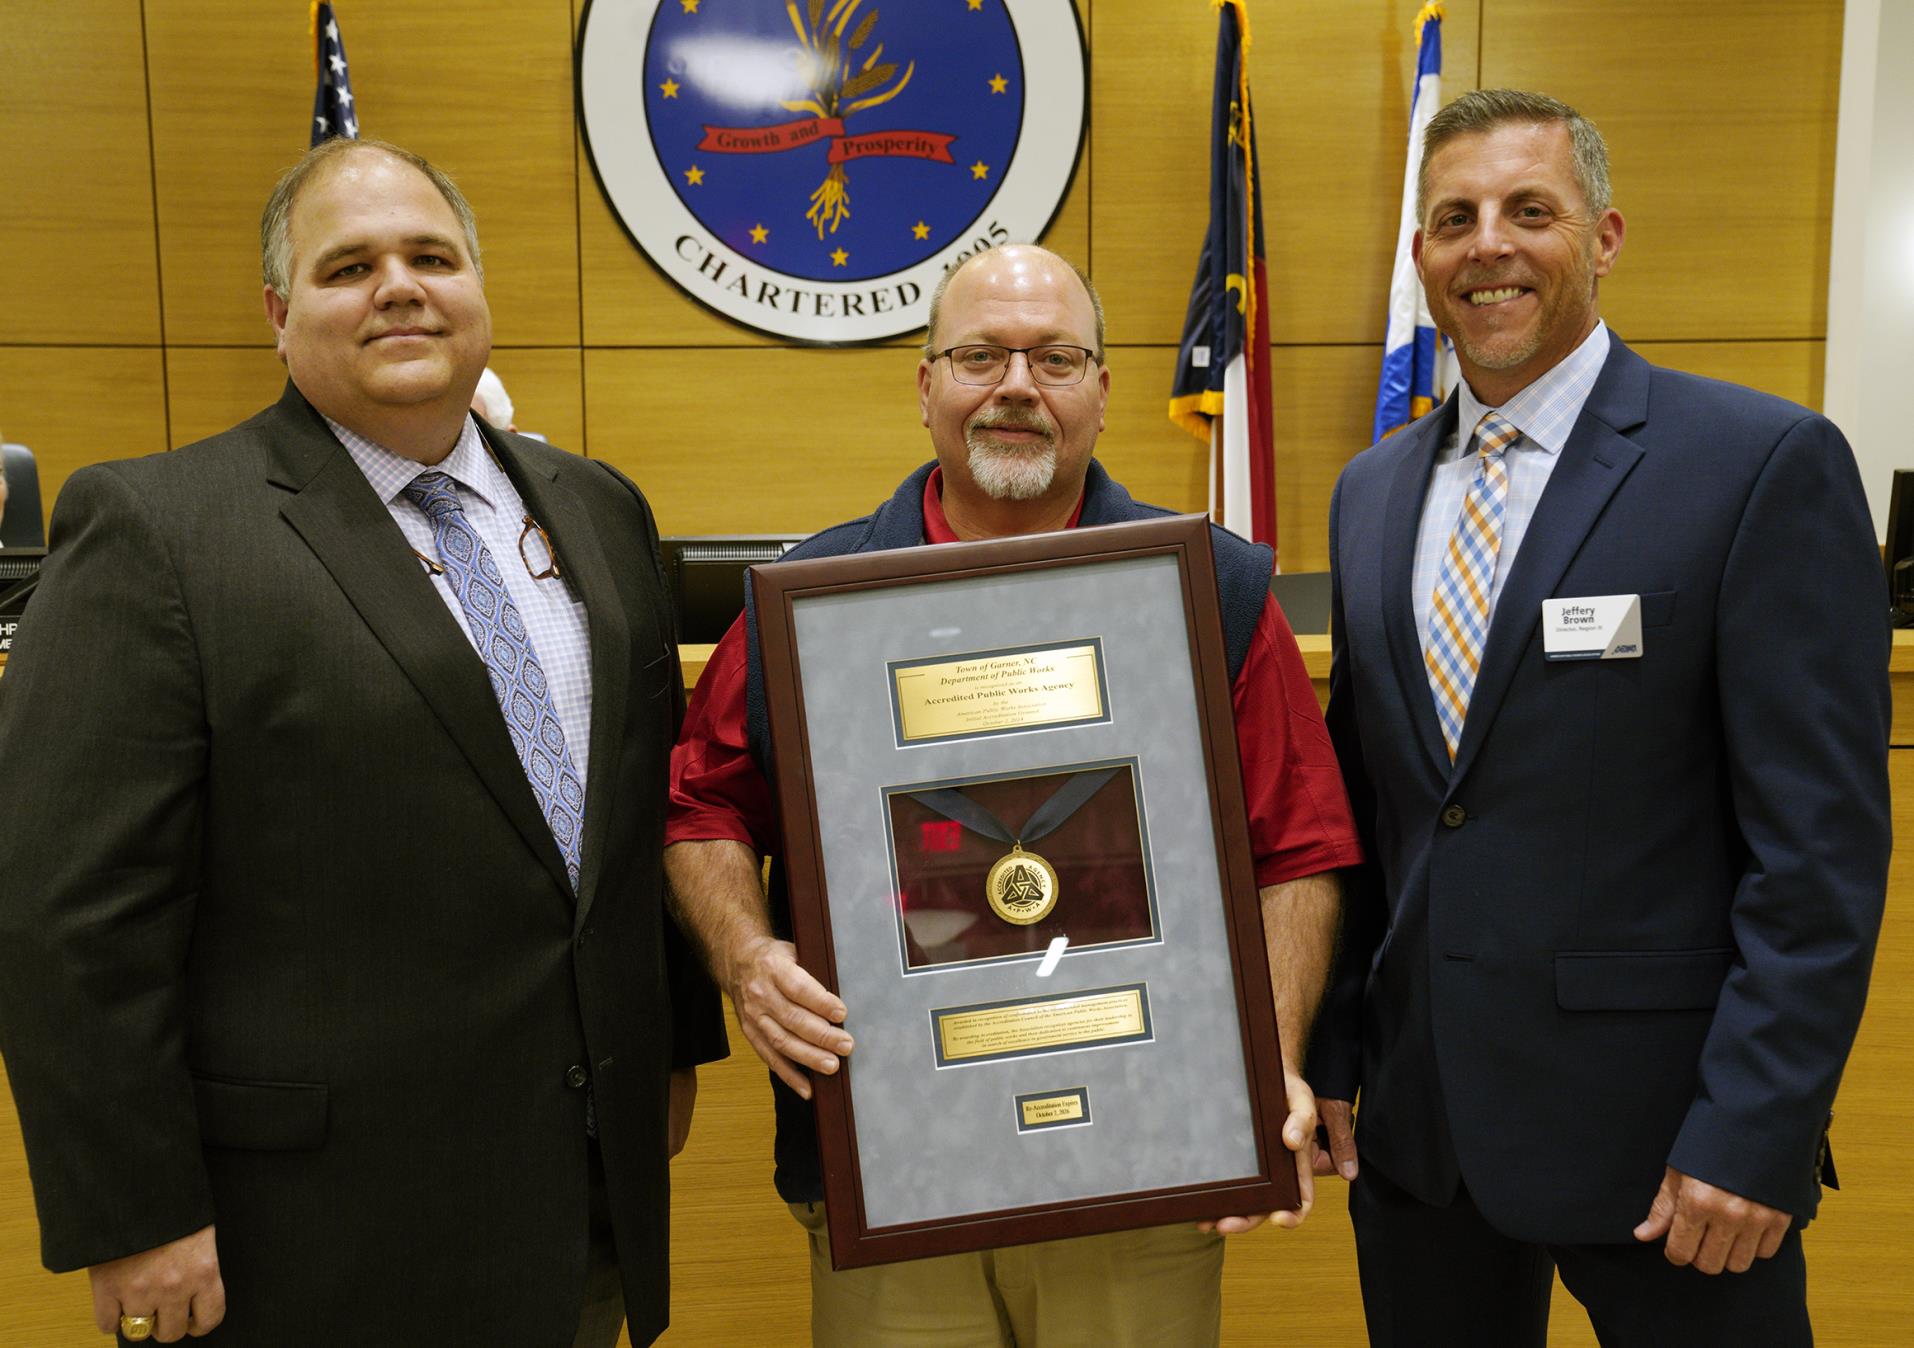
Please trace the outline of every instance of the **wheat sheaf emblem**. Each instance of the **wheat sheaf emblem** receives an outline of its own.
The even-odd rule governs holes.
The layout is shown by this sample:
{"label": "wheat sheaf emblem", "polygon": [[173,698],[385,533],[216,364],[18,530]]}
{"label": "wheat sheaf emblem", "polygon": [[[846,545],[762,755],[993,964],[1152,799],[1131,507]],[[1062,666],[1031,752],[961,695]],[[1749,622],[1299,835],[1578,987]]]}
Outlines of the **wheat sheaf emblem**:
{"label": "wheat sheaf emblem", "polygon": [[[883,61],[884,46],[880,41],[858,62],[879,21],[879,11],[872,6],[851,29],[862,0],[837,0],[826,9],[826,0],[807,0],[802,16],[796,0],[790,0],[786,8],[805,55],[813,97],[781,101],[787,111],[810,112],[825,122],[840,122],[850,115],[892,100],[907,86],[916,68],[912,60],[899,76],[896,61]],[[815,227],[820,241],[851,215],[849,184],[844,163],[833,163],[823,181],[811,195],[806,217]]]}

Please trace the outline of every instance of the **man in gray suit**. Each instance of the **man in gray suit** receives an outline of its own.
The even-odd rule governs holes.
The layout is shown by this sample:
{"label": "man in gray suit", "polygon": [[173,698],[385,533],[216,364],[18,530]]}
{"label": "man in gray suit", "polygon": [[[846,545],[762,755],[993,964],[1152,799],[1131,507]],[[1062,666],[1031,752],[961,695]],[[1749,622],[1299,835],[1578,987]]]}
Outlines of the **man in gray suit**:
{"label": "man in gray suit", "polygon": [[89,1268],[100,1329],[168,1342],[214,1329],[226,1345],[611,1345],[628,1310],[634,1342],[647,1343],[666,1325],[668,1158],[687,1130],[696,1064],[724,1053],[716,998],[683,958],[664,909],[660,857],[667,759],[682,698],[649,511],[637,488],[609,467],[483,426],[467,413],[491,340],[470,207],[443,173],[395,146],[334,140],[314,150],[280,182],[261,222],[266,308],[291,379],[279,403],[231,431],[175,453],[83,469],[61,494],[48,566],[0,694],[0,777],[20,784],[0,846],[0,1037],[25,1133],[48,1268]]}

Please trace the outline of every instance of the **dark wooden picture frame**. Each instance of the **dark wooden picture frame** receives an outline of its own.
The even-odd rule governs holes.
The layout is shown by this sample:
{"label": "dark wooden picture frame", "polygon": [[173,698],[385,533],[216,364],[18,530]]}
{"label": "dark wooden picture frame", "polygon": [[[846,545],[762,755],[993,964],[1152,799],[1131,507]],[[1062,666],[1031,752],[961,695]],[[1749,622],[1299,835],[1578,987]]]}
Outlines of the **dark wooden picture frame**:
{"label": "dark wooden picture frame", "polygon": [[[1181,584],[1181,625],[1191,669],[1221,895],[1257,1172],[1220,1183],[1209,1181],[880,1226],[867,1221],[849,1077],[859,1070],[855,1052],[837,1075],[813,1077],[834,1266],[840,1268],[1155,1225],[1295,1209],[1299,1202],[1295,1162],[1279,1137],[1287,1106],[1259,901],[1253,870],[1209,529],[1204,517],[1193,515],[1047,534],[770,564],[751,574],[774,756],[795,940],[802,965],[834,993],[840,986],[810,747],[816,728],[807,724],[794,611],[811,598],[1016,572],[1037,574],[1143,557],[1174,556]],[[1175,617],[1165,615],[1165,636],[1174,632]],[[872,715],[890,717],[886,706],[872,708]],[[845,658],[871,659],[871,652],[858,651]],[[848,1028],[857,1034],[855,1007]]]}

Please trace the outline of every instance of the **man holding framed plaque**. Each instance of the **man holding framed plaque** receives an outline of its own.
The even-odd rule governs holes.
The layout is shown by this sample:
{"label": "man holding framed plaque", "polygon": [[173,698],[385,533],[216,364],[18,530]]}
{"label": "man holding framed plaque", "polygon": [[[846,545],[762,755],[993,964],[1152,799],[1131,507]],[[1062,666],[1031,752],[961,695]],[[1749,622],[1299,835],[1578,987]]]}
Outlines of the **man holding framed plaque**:
{"label": "man holding framed plaque", "polygon": [[[1250,1229],[1261,1217],[1090,1236],[834,1273],[825,1242],[821,1176],[809,1073],[835,1073],[852,1046],[845,1005],[796,963],[780,867],[773,865],[769,904],[760,883],[761,855],[783,855],[772,788],[762,667],[748,615],[722,641],[699,684],[674,760],[667,868],[681,913],[734,1002],[747,1038],[774,1073],[779,1191],[811,1234],[814,1338],[818,1343],[1205,1343],[1220,1333],[1221,1233]],[[791,556],[823,557],[1155,518],[1165,513],[1136,503],[1091,458],[1109,390],[1100,307],[1086,279],[1061,258],[1036,247],[1008,246],[986,251],[949,273],[935,299],[917,387],[936,455],[871,516],[816,536]],[[1360,859],[1346,797],[1295,641],[1269,593],[1270,550],[1213,530],[1218,590],[1255,867],[1269,949],[1289,1108],[1282,1143],[1298,1155],[1305,1201],[1277,1221],[1292,1226],[1307,1213],[1314,1100],[1298,1071],[1340,917],[1333,871]],[[1047,890],[1068,867],[1099,865],[1108,905],[1098,928],[1111,943],[1133,938],[1149,914],[1124,876],[1138,864],[1117,841],[1134,822],[1136,789],[1123,764],[1078,765],[1047,777],[999,776],[916,784],[885,797],[892,834],[920,845],[899,848],[899,884],[949,920],[909,927],[900,959],[907,967],[1041,949]],[[1000,852],[988,898],[940,891],[939,866]],[[996,1032],[985,1016],[945,1026],[940,1051],[967,1053]],[[895,705],[900,737],[917,733],[902,718],[938,714],[929,699]],[[986,662],[936,672],[954,684],[996,677]],[[1020,656],[1067,662],[1098,658],[1066,641],[1060,650]],[[1096,1010],[1118,1030],[1126,1012],[1113,1002]],[[1036,1106],[1069,1112],[1061,1099]]]}

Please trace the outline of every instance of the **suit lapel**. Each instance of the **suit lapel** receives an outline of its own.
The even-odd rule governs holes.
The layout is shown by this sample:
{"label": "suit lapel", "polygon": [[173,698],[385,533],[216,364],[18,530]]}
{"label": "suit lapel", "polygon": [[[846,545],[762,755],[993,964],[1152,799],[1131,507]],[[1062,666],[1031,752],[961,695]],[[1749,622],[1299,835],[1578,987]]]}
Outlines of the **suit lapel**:
{"label": "suit lapel", "polygon": [[582,924],[591,906],[600,877],[619,774],[619,751],[624,741],[629,695],[632,639],[627,618],[599,537],[582,502],[557,476],[556,468],[533,464],[512,448],[506,438],[481,426],[535,519],[547,529],[564,575],[588,611],[592,700],[589,761],[576,922]]}
{"label": "suit lapel", "polygon": [[1400,434],[1404,440],[1389,489],[1383,538],[1382,589],[1383,618],[1393,667],[1415,735],[1439,776],[1447,776],[1451,767],[1435,710],[1414,616],[1414,567],[1421,517],[1438,449],[1455,430],[1457,399],[1452,395],[1438,415]]}
{"label": "suit lapel", "polygon": [[1641,457],[1642,450],[1623,435],[1646,420],[1649,366],[1611,335],[1612,350],[1550,477],[1498,598],[1459,746],[1452,780],[1460,781],[1488,732],[1540,619],[1540,603],[1554,594],[1557,585],[1614,494]]}
{"label": "suit lapel", "polygon": [[412,553],[391,515],[320,418],[289,384],[268,428],[273,466],[268,479],[292,492],[281,505],[281,514],[301,536],[427,704],[517,830],[566,893],[570,891],[561,856],[513,750],[483,666],[464,633]]}

